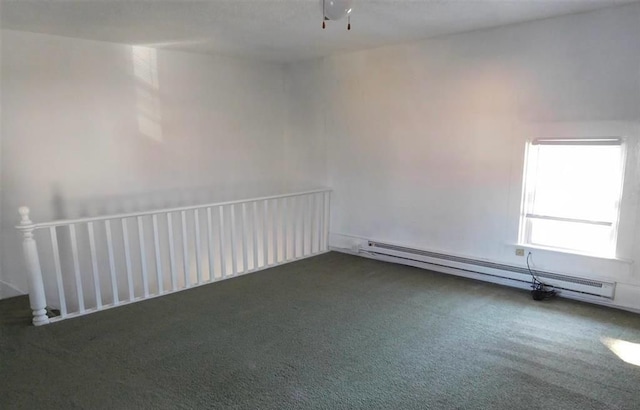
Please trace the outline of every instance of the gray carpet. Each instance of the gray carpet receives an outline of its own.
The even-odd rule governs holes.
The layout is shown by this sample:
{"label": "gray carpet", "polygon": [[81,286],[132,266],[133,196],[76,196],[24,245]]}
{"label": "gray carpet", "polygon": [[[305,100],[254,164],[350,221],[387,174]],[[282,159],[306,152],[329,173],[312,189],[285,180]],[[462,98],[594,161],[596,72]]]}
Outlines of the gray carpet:
{"label": "gray carpet", "polygon": [[623,362],[601,343],[602,336],[640,343],[640,315],[561,299],[534,303],[527,292],[337,253],[328,254],[172,295],[42,327],[28,327],[24,298],[1,301],[0,407],[4,409],[170,409],[215,408],[254,409],[316,408],[329,409],[455,409],[569,409],[640,408],[640,368]]}

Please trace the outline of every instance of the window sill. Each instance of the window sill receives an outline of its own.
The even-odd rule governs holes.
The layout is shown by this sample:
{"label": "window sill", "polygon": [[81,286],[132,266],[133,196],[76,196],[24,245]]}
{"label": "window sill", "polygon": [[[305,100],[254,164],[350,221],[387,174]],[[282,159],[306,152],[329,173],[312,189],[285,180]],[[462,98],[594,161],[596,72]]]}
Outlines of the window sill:
{"label": "window sill", "polygon": [[567,249],[549,247],[538,245],[527,244],[521,243],[515,243],[517,244],[512,244],[514,247],[528,249],[532,249],[555,253],[586,257],[623,263],[630,265],[634,263],[634,261],[630,259],[620,258],[614,256],[610,256],[598,254],[594,254]]}

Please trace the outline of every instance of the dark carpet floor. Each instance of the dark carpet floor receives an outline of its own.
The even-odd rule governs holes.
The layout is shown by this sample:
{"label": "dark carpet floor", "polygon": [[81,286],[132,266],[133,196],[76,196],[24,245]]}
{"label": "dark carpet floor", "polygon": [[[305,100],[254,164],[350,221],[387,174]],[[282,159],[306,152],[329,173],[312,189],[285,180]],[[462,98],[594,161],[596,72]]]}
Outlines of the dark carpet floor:
{"label": "dark carpet floor", "polygon": [[23,297],[0,302],[0,409],[182,409],[207,408],[260,409],[312,408],[327,409],[493,409],[640,409],[640,367],[623,362],[601,342],[606,337],[640,344],[640,315],[561,299],[533,303],[527,292],[337,253],[328,254],[156,299],[38,328],[29,326]]}

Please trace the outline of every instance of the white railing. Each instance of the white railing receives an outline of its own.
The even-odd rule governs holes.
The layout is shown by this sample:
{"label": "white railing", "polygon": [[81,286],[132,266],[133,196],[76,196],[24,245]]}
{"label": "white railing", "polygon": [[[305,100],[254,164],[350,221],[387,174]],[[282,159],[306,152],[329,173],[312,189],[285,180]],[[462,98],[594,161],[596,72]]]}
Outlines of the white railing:
{"label": "white railing", "polygon": [[[31,222],[28,207],[20,207],[21,222],[16,228],[23,234],[23,246],[29,282],[29,294],[34,326],[151,298],[278,265],[328,251],[330,190],[322,189],[311,191],[226,202],[106,216],[37,223]],[[46,309],[60,314],[50,318]]]}

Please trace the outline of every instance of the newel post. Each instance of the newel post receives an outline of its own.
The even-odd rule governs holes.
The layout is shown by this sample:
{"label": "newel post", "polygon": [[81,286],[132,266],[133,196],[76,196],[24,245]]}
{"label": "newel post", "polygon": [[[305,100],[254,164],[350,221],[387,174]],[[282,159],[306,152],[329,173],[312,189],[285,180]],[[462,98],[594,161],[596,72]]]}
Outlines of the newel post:
{"label": "newel post", "polygon": [[30,305],[33,315],[33,325],[38,326],[49,323],[49,319],[46,313],[46,299],[41,269],[38,255],[37,246],[33,233],[35,228],[33,223],[29,218],[29,208],[20,206],[19,211],[21,218],[20,225],[16,227],[23,234],[23,249],[27,270],[28,277]]}

